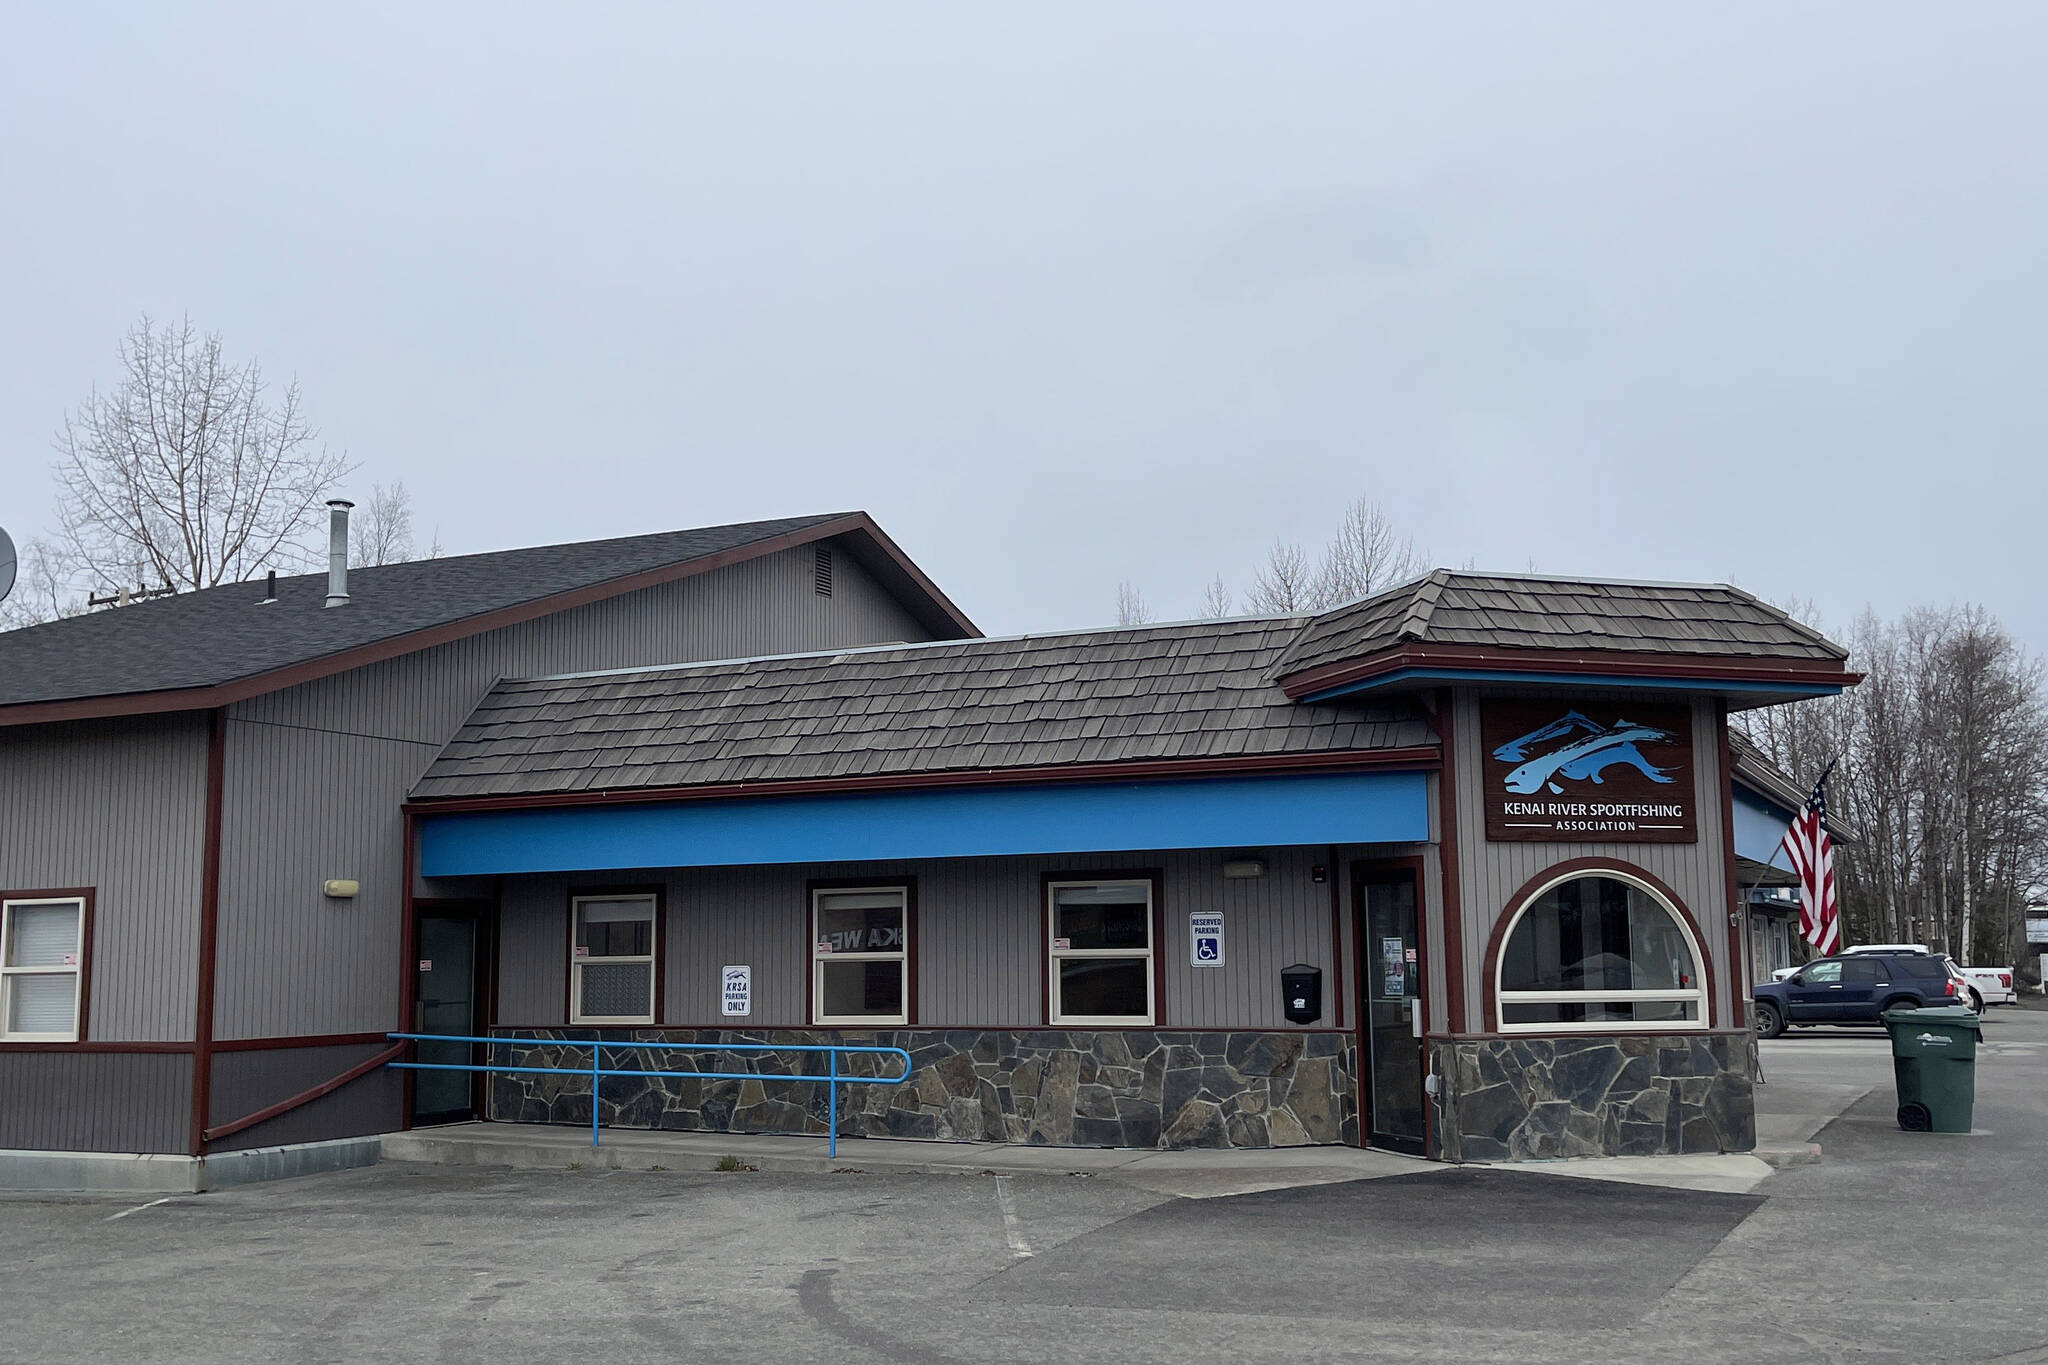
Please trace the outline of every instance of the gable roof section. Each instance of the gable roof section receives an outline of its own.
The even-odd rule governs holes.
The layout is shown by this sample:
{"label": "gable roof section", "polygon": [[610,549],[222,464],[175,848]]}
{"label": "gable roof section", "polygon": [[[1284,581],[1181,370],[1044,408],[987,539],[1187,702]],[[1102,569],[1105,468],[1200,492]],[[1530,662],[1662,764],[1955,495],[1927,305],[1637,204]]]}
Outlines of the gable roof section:
{"label": "gable roof section", "polygon": [[264,603],[261,581],[224,585],[0,634],[0,724],[176,710],[218,705],[456,639],[828,538],[867,568],[936,635],[956,638],[980,633],[863,512],[774,520],[350,569],[348,606],[326,609],[326,573],[279,577],[276,602]]}
{"label": "gable roof section", "polygon": [[1665,673],[1710,676],[1748,672],[1791,680],[1811,675],[1838,686],[1858,680],[1843,669],[1847,651],[1775,608],[1729,585],[1632,582],[1440,571],[1314,618],[1273,671],[1290,696],[1303,696],[1362,677],[1421,662],[1474,662],[1481,653],[1506,660],[1590,655],[1593,666],[1573,665],[1572,671],[1591,672],[1595,666],[1621,671],[1652,660]]}
{"label": "gable roof section", "polygon": [[1172,770],[1434,762],[1436,737],[1419,712],[1405,702],[1302,704],[1286,699],[1266,676],[1301,627],[1300,617],[1199,623],[860,650],[500,683],[480,704],[412,791],[419,802],[489,805],[520,799],[645,799],[651,793],[701,794],[1089,775],[1157,776]]}
{"label": "gable roof section", "polygon": [[[1810,793],[1766,755],[1738,726],[1730,725],[1728,732],[1733,782],[1761,800],[1780,809],[1787,822],[1803,809]],[[1830,805],[1824,825],[1833,841],[1846,843],[1856,842],[1854,833]]]}

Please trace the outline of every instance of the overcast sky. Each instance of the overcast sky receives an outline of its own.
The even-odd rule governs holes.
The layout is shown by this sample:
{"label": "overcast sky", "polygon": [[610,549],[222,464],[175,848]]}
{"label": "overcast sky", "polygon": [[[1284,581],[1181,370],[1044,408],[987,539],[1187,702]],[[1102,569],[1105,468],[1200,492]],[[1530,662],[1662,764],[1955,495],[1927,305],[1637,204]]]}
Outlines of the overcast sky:
{"label": "overcast sky", "polygon": [[1193,615],[1210,575],[1240,586],[1275,534],[1318,542],[1352,496],[1378,497],[1440,564],[1717,581],[1817,601],[1829,625],[1926,601],[1979,600],[2048,650],[2041,563],[2048,299],[2048,5],[1501,5],[861,3],[370,7],[0,6],[0,523],[25,540],[51,519],[50,438],[68,407],[114,376],[116,342],[138,314],[187,315],[281,377],[296,373],[324,436],[362,464],[352,491],[402,478],[450,553],[864,507],[991,633],[1106,622],[1128,578],[1163,619]]}

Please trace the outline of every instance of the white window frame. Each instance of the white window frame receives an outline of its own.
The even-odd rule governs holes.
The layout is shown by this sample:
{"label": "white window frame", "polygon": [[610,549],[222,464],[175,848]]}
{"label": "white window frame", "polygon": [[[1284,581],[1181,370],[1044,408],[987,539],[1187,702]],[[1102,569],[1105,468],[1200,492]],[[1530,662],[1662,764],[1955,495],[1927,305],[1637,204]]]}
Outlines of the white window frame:
{"label": "white window frame", "polygon": [[[569,950],[571,961],[570,998],[570,1023],[578,1025],[653,1024],[662,983],[658,980],[655,965],[658,955],[662,916],[659,897],[652,893],[630,892],[594,893],[572,896],[569,923]],[[636,901],[646,903],[650,925],[649,953],[643,955],[595,956],[577,957],[576,952],[577,929],[583,907],[586,903]],[[581,1009],[583,970],[587,965],[625,965],[645,964],[649,981],[648,1013],[638,1016],[601,1016],[584,1014]]]}
{"label": "white window frame", "polygon": [[[1708,1028],[1709,1003],[1704,955],[1687,919],[1668,898],[1642,878],[1617,868],[1582,868],[1560,874],[1540,886],[1523,901],[1503,933],[1494,972],[1497,1025],[1501,1033],[1621,1033],[1702,1031]],[[1645,895],[1671,919],[1691,955],[1695,988],[1673,990],[1510,991],[1502,983],[1510,944],[1522,918],[1545,896],[1565,883],[1592,878],[1619,880]],[[1695,1019],[1623,1021],[1619,1020],[1592,1020],[1573,1022],[1508,1022],[1508,1006],[1533,1003],[1658,1002],[1696,1001]]]}
{"label": "white window frame", "polygon": [[[1158,950],[1157,886],[1150,878],[1108,878],[1095,879],[1079,878],[1046,882],[1045,891],[1048,1017],[1052,1025],[1115,1028],[1155,1028],[1158,1014],[1157,985],[1154,957]],[[1084,949],[1058,948],[1059,908],[1056,894],[1061,889],[1129,887],[1142,889],[1145,909],[1146,946],[1142,951],[1125,948]],[[1067,1014],[1062,1011],[1060,964],[1065,960],[1090,958],[1123,959],[1143,958],[1147,1008],[1143,1017],[1119,1015],[1104,1016]]]}
{"label": "white window frame", "polygon": [[[812,888],[809,924],[812,962],[811,1024],[822,1026],[856,1027],[871,1026],[908,1026],[910,1003],[910,979],[909,970],[912,930],[908,884],[882,884],[871,886]],[[901,946],[893,951],[820,951],[819,912],[822,898],[843,895],[878,895],[895,894],[902,927]],[[895,1015],[872,1015],[835,1016],[824,1013],[825,990],[824,965],[831,961],[897,962],[901,981],[901,1010]]]}
{"label": "white window frame", "polygon": [[[79,1042],[81,1031],[86,949],[84,941],[86,918],[86,900],[75,896],[53,897],[13,897],[0,902],[0,1042]],[[15,911],[22,909],[43,909],[52,907],[70,907],[74,913],[73,964],[50,967],[17,967],[6,965],[6,950],[12,939]],[[74,980],[69,1031],[9,1031],[6,1024],[12,1013],[11,993],[15,979],[28,976],[68,975]]]}

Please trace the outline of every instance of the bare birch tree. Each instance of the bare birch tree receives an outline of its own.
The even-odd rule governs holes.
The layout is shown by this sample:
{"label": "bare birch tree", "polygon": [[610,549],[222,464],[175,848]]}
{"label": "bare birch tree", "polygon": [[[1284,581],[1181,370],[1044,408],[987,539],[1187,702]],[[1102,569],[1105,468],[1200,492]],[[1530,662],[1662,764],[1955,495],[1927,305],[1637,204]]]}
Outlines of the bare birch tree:
{"label": "bare birch tree", "polygon": [[1363,598],[1422,575],[1428,568],[1426,557],[1417,553],[1412,537],[1400,533],[1385,507],[1363,495],[1349,504],[1319,566],[1314,591],[1317,606],[1326,607]]}
{"label": "bare birch tree", "polygon": [[1126,580],[1119,584],[1117,596],[1117,625],[1122,626],[1135,626],[1147,624],[1152,620],[1151,612],[1144,602],[1141,594],[1133,584]]}
{"label": "bare birch tree", "polygon": [[1267,561],[1255,571],[1253,584],[1246,594],[1246,605],[1252,612],[1283,613],[1310,609],[1318,605],[1316,577],[1310,566],[1307,554],[1301,546],[1276,539],[1268,553]]}
{"label": "bare birch tree", "polygon": [[56,439],[59,530],[51,552],[58,574],[75,586],[203,588],[254,575],[261,567],[306,564],[312,555],[301,542],[329,491],[351,468],[344,456],[321,445],[302,412],[300,390],[290,382],[272,402],[258,362],[230,363],[218,333],[199,334],[188,319],[158,327],[146,315],[129,329],[120,346],[122,377],[111,392],[93,391],[65,421]]}
{"label": "bare birch tree", "polygon": [[1232,615],[1234,608],[1232,596],[1223,578],[1219,574],[1210,583],[1205,590],[1200,612],[1201,617],[1208,619],[1224,618]]}
{"label": "bare birch tree", "polygon": [[1866,674],[1863,684],[1840,697],[1747,713],[1742,723],[1762,750],[1803,785],[1814,781],[1830,759],[1841,759],[1829,792],[1832,808],[1854,831],[1855,840],[1837,847],[1837,886],[1849,942],[1916,941],[1986,965],[2015,965],[2023,945],[2025,905],[2048,873],[2048,686],[2040,668],[1987,612],[1968,608],[1915,609],[1888,623],[1866,612],[1849,635],[1852,665]]}
{"label": "bare birch tree", "polygon": [[409,562],[418,558],[436,559],[440,553],[438,538],[434,539],[422,554],[416,553],[411,497],[403,481],[388,486],[373,484],[370,496],[354,510],[350,525],[350,558],[355,565],[370,566]]}

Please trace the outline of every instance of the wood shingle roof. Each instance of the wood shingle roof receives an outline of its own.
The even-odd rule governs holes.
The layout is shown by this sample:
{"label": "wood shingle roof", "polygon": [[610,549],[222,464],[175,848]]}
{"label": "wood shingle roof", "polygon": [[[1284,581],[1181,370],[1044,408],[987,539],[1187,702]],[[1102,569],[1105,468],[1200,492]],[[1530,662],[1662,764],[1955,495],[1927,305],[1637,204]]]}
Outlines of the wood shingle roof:
{"label": "wood shingle roof", "polygon": [[413,789],[414,799],[430,800],[783,782],[1416,748],[1436,743],[1420,711],[1405,701],[1305,705],[1289,701],[1266,675],[1302,628],[1302,617],[1281,617],[894,647],[501,683],[487,696]]}

